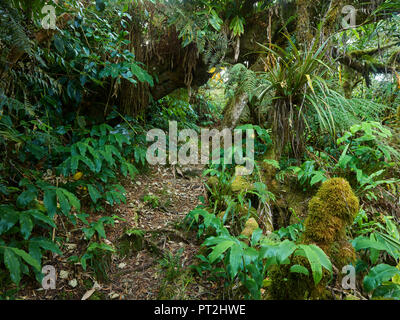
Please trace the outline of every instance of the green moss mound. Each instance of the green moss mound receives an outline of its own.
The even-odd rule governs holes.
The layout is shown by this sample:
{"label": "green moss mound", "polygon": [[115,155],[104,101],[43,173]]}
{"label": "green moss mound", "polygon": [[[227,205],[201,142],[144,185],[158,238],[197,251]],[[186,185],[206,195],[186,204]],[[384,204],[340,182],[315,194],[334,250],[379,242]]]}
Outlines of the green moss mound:
{"label": "green moss mound", "polygon": [[246,222],[245,226],[241,234],[242,235],[248,237],[246,238],[250,238],[255,230],[259,228],[259,226],[257,222],[254,218],[249,218]]}
{"label": "green moss mound", "polygon": [[236,193],[240,193],[242,191],[249,190],[253,190],[254,188],[253,184],[248,181],[245,177],[238,175],[237,175],[232,182],[231,187],[232,192]]}
{"label": "green moss mound", "polygon": [[303,235],[303,242],[307,244],[314,243],[324,250],[327,255],[331,258],[334,265],[339,268],[354,261],[355,257],[354,250],[348,242],[346,235],[346,228],[352,224],[356,215],[359,210],[359,201],[348,182],[342,178],[333,178],[324,182],[318,191],[315,197],[313,197],[309,203],[309,208],[308,215],[305,222],[305,231]]}
{"label": "green moss mound", "polygon": [[[302,244],[314,244],[320,247],[329,257],[333,265],[339,270],[344,266],[354,262],[355,260],[355,253],[354,249],[349,242],[346,235],[346,228],[351,225],[359,209],[359,201],[348,182],[342,178],[333,178],[324,182],[316,194],[309,202],[308,213],[305,223],[305,231],[301,240]],[[279,266],[270,272],[271,282],[270,295],[272,299],[296,300],[299,299],[329,299],[329,294],[325,289],[330,277],[326,270],[319,284],[315,286],[311,278],[300,274],[295,274],[290,272],[290,266],[295,264],[299,264],[306,267],[309,271],[311,276],[311,269],[307,260],[300,257],[295,257],[291,262],[291,265]]]}

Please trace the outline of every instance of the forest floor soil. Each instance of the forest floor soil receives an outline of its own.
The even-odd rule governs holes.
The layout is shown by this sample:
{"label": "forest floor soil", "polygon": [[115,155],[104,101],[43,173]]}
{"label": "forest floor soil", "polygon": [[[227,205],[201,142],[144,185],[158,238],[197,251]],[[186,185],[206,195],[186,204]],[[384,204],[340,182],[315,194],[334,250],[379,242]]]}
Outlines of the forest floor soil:
{"label": "forest floor soil", "polygon": [[[106,226],[107,240],[101,240],[117,249],[109,261],[106,281],[98,281],[92,272],[83,270],[81,264],[68,262],[68,258],[74,255],[82,256],[88,244],[81,238],[82,232],[74,238],[73,230],[65,230],[65,226],[57,229],[57,234],[66,237],[67,243],[63,248],[63,256],[51,256],[42,264],[54,266],[57,274],[56,289],[45,290],[34,280],[17,293],[17,298],[26,299],[65,299],[69,300],[86,299],[94,300],[103,299],[136,300],[177,299],[191,300],[214,299],[218,297],[217,284],[210,281],[194,272],[190,266],[197,263],[196,258],[201,245],[195,233],[182,224],[188,213],[199,205],[202,197],[206,197],[204,183],[205,179],[202,175],[203,166],[180,168],[161,166],[150,167],[148,172],[137,176],[134,180],[127,179],[121,182],[127,192],[127,202],[120,205],[109,206],[107,210],[90,217],[94,221],[102,216],[111,216],[116,215],[121,218],[113,227]],[[140,247],[129,247],[126,254],[121,254],[120,246],[132,230],[141,231]]]}

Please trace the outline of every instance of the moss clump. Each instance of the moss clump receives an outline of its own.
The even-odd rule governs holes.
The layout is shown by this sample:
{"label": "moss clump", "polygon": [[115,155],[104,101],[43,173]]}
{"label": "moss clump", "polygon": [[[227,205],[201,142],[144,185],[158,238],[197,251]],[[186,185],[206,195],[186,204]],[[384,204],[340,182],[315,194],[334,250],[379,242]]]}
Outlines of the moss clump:
{"label": "moss clump", "polygon": [[[319,284],[316,286],[311,275],[311,267],[308,260],[301,256],[297,256],[292,259],[290,264],[275,266],[268,272],[271,280],[271,284],[269,288],[269,298],[275,300],[296,300],[319,299],[329,299],[329,293],[325,289],[326,284],[329,280],[331,278],[329,272],[325,269],[323,269],[322,278]],[[309,271],[309,276],[303,274],[290,272],[290,268],[294,265],[300,265],[306,267]]]}
{"label": "moss clump", "polygon": [[246,221],[245,226],[241,234],[242,235],[248,238],[250,238],[255,230],[259,228],[259,226],[257,222],[254,218],[250,218]]}
{"label": "moss clump", "polygon": [[[290,272],[291,265],[281,265],[275,266],[269,271],[269,274],[271,281],[269,288],[269,298],[276,300],[304,300],[309,298],[310,294],[313,289],[312,280],[307,276],[302,274],[294,273]],[[301,261],[301,257],[295,257],[292,262],[292,264],[297,264],[306,265],[306,262]]]}
{"label": "moss clump", "polygon": [[254,188],[253,184],[246,180],[243,176],[237,175],[232,182],[231,186],[231,190],[235,193],[238,193],[245,190],[250,190],[254,189]]}
{"label": "moss clump", "polygon": [[[346,228],[352,224],[355,216],[359,209],[359,203],[358,199],[354,194],[349,184],[345,179],[339,178],[334,178],[324,182],[316,194],[309,203],[308,215],[305,221],[305,230],[300,243],[307,244],[314,244],[320,247],[329,257],[333,265],[340,270],[346,265],[355,261],[355,253],[354,249],[349,242],[346,235]],[[290,265],[287,265],[271,272],[271,297],[274,299],[302,299],[313,298],[323,299],[328,298],[328,294],[325,289],[327,283],[330,278],[328,272],[324,269],[323,278],[317,286],[314,285],[312,278],[304,275],[290,272]],[[302,257],[296,257],[291,261],[291,265],[298,264],[305,266],[311,275],[311,269],[308,261]]]}
{"label": "moss clump", "polygon": [[303,242],[308,244],[313,243],[317,244],[332,260],[332,262],[338,269],[354,261],[355,257],[354,250],[348,242],[346,235],[346,227],[351,225],[359,209],[359,200],[354,194],[348,182],[342,178],[333,178],[324,182],[314,198],[312,198],[309,204],[309,210],[308,215],[305,221],[305,231],[303,235]]}

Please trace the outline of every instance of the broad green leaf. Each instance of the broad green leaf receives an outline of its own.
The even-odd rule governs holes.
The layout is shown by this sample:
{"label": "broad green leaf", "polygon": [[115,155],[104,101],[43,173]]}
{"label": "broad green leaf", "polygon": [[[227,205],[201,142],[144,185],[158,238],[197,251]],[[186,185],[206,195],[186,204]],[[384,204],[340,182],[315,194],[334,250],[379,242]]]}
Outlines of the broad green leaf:
{"label": "broad green leaf", "polygon": [[263,233],[262,229],[259,228],[255,230],[252,235],[251,240],[251,245],[254,246],[259,241],[263,234]]}
{"label": "broad green leaf", "polygon": [[21,270],[20,263],[17,257],[12,249],[8,247],[4,249],[4,263],[10,273],[11,279],[15,284],[19,285],[19,283],[21,279]]}
{"label": "broad green leaf", "polygon": [[87,252],[92,252],[99,249],[104,251],[108,251],[115,252],[115,249],[111,246],[104,243],[100,243],[94,242],[90,244],[87,249]]}
{"label": "broad green leaf", "polygon": [[322,277],[322,265],[319,258],[317,253],[313,250],[313,248],[308,245],[299,245],[299,246],[304,252],[305,256],[308,260],[310,264],[314,281],[316,285],[321,281]]}
{"label": "broad green leaf", "polygon": [[91,198],[94,203],[97,203],[98,199],[102,198],[100,193],[95,186],[90,184],[91,185],[87,185],[89,194]]}
{"label": "broad green leaf", "polygon": [[92,228],[83,228],[83,231],[87,240],[91,239],[95,233],[96,231]]}
{"label": "broad green leaf", "polygon": [[50,217],[51,218],[53,218],[57,210],[57,197],[55,189],[49,189],[44,192],[44,197],[43,201],[44,205],[45,206]]}
{"label": "broad green leaf", "polygon": [[30,241],[29,244],[29,252],[30,256],[32,256],[40,265],[42,258],[42,252],[40,247],[38,243],[34,241]]}
{"label": "broad green leaf", "polygon": [[244,247],[244,253],[243,255],[244,263],[247,265],[251,264],[258,259],[259,255],[259,253],[257,249],[251,247],[247,247],[247,245],[242,242],[241,243],[242,247]]}
{"label": "broad green leaf", "polygon": [[310,182],[311,187],[312,186],[317,183],[321,181],[325,181],[326,179],[326,178],[323,172],[319,171],[318,171],[314,173],[312,178]]}
{"label": "broad green leaf", "polygon": [[94,228],[97,232],[100,238],[106,238],[106,236],[103,223],[101,221],[97,221],[94,225],[93,228],[94,226]]}
{"label": "broad green leaf", "polygon": [[289,240],[285,240],[277,247],[277,251],[276,256],[277,260],[279,263],[283,263],[288,257],[292,255],[293,252],[297,249],[297,245],[293,242]]}
{"label": "broad green leaf", "polygon": [[83,269],[86,271],[87,267],[87,262],[86,262],[87,260],[92,258],[92,254],[86,253],[81,257],[80,261]]}
{"label": "broad green leaf", "polygon": [[246,278],[246,279],[244,283],[245,286],[249,291],[254,299],[260,299],[260,288],[256,281],[254,279],[250,278]]}
{"label": "broad green leaf", "polygon": [[26,190],[19,195],[16,201],[17,206],[20,208],[24,208],[29,204],[36,198],[37,194],[37,193],[32,191]]}
{"label": "broad green leaf", "polygon": [[33,257],[24,251],[17,248],[8,248],[11,250],[17,255],[21,257],[24,261],[33,267],[37,271],[41,270],[40,269],[40,265],[37,260],[33,258]]}
{"label": "broad green leaf", "polygon": [[58,254],[60,255],[64,254],[62,252],[56,244],[50,240],[45,238],[32,238],[31,240],[30,238],[30,243],[35,244],[39,246],[45,250],[47,250]]}
{"label": "broad green leaf", "polygon": [[216,260],[228,249],[233,245],[235,244],[235,242],[231,240],[226,240],[228,241],[224,241],[215,246],[213,250],[210,254],[209,257],[210,263],[212,263]]}
{"label": "broad green leaf", "polygon": [[375,297],[392,298],[399,300],[400,300],[400,286],[399,284],[391,283],[387,283],[376,288],[374,291],[372,296],[375,298]]}
{"label": "broad green leaf", "polygon": [[290,272],[296,273],[300,273],[303,274],[307,276],[309,276],[309,272],[307,268],[303,266],[297,264],[292,266],[291,265]]}
{"label": "broad green leaf", "polygon": [[364,249],[371,249],[382,250],[386,250],[386,246],[383,244],[365,237],[359,236],[361,237],[358,237],[352,241],[352,244],[356,251],[358,251]]}
{"label": "broad green leaf", "polygon": [[65,214],[68,215],[71,209],[71,206],[63,192],[62,189],[58,188],[56,192],[58,200],[60,204],[61,211]]}
{"label": "broad green leaf", "polygon": [[68,199],[70,204],[78,211],[80,211],[80,207],[81,208],[79,199],[72,193],[64,189],[62,189],[64,194],[66,195]]}
{"label": "broad green leaf", "polygon": [[19,220],[19,216],[18,212],[14,209],[14,207],[7,205],[0,205],[0,235],[6,232],[12,228],[17,222]]}
{"label": "broad green leaf", "polygon": [[29,210],[25,212],[32,216],[36,219],[41,221],[49,225],[54,228],[56,228],[56,224],[54,223],[53,219],[52,219],[48,216],[44,214],[38,210]]}
{"label": "broad green leaf", "polygon": [[21,213],[19,216],[20,227],[20,231],[26,241],[28,239],[32,231],[33,227],[33,223],[29,215],[25,213]]}
{"label": "broad green leaf", "polygon": [[332,273],[332,266],[331,262],[329,258],[323,250],[319,247],[315,245],[311,244],[312,245],[309,245],[313,251],[317,253],[320,262],[322,266],[326,269],[331,273]]}
{"label": "broad green leaf", "polygon": [[144,69],[140,68],[137,64],[133,63],[131,65],[131,72],[132,72],[134,76],[136,76],[139,81],[142,82],[146,82],[151,86],[155,85],[154,84],[153,79]]}
{"label": "broad green leaf", "polygon": [[400,270],[393,266],[392,266],[385,264],[379,264],[371,269],[367,276],[364,278],[363,283],[364,287],[367,292],[370,292],[374,290],[379,286],[383,283],[382,282],[391,280],[396,274],[400,274]]}
{"label": "broad green leaf", "polygon": [[229,258],[230,274],[232,279],[236,276],[243,263],[242,264],[243,258],[243,252],[242,248],[238,245],[234,244],[231,248]]}

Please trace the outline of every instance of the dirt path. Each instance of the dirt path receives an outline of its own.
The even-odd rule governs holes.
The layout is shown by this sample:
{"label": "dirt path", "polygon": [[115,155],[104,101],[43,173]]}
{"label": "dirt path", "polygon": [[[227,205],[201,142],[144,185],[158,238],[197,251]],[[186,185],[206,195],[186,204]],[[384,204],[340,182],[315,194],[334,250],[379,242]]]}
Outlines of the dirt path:
{"label": "dirt path", "polygon": [[[125,186],[127,190],[127,203],[115,209],[115,213],[126,220],[115,227],[109,236],[109,240],[116,246],[130,244],[126,240],[136,238],[127,236],[127,230],[140,230],[144,232],[143,241],[138,237],[140,243],[127,256],[114,255],[109,273],[111,282],[107,288],[109,297],[123,299],[209,299],[213,297],[212,284],[207,282],[191,273],[188,267],[193,264],[199,247],[194,233],[181,228],[180,226],[187,213],[201,203],[199,197],[204,195],[204,188],[201,165],[184,168],[153,167],[150,173],[140,176],[134,181]],[[161,267],[163,257],[167,257]]]}
{"label": "dirt path", "polygon": [[123,219],[112,227],[106,226],[107,240],[101,240],[117,249],[111,256],[108,271],[108,281],[96,281],[92,271],[84,271],[80,263],[72,263],[67,260],[72,256],[82,256],[89,244],[82,237],[81,231],[75,228],[76,232],[60,225],[56,235],[64,239],[63,256],[50,256],[42,264],[54,267],[57,273],[56,290],[45,290],[33,279],[17,293],[17,299],[51,299],[62,300],[91,299],[151,300],[158,299],[216,299],[217,285],[191,271],[190,265],[196,263],[196,256],[200,247],[195,232],[182,227],[182,223],[187,213],[201,203],[199,197],[204,196],[205,190],[202,174],[203,166],[194,166],[186,168],[158,167],[151,167],[148,172],[139,175],[133,180],[120,181],[127,191],[127,204],[111,207],[98,214],[92,213],[89,219],[95,221],[103,216],[117,215]]}
{"label": "dirt path", "polygon": [[[201,176],[201,168],[191,168],[196,174],[192,176],[186,175],[178,168],[179,173],[170,167],[154,167],[149,174],[138,176],[136,180],[125,186],[127,193],[127,203],[115,209],[115,213],[127,221],[119,223],[109,236],[109,240],[114,244],[129,245],[126,230],[140,230],[144,232],[143,241],[136,237],[141,243],[124,257],[115,255],[112,262],[110,274],[112,296],[117,296],[121,299],[193,298],[197,299],[201,298],[186,286],[191,284],[184,284],[173,293],[161,292],[169,285],[165,277],[169,267],[177,269],[181,267],[181,271],[185,272],[188,266],[193,263],[193,259],[199,248],[193,235],[177,228],[189,211],[195,208],[199,203],[199,197],[205,194]],[[169,263],[165,263],[167,270],[161,268],[160,263],[164,256],[170,256]],[[182,255],[178,253],[179,249],[183,250]],[[188,291],[193,297],[187,297]]]}

